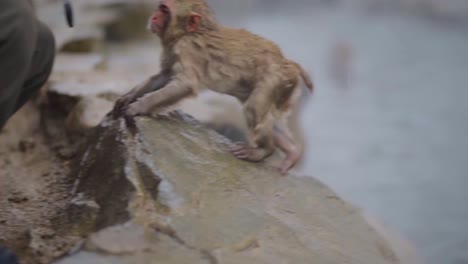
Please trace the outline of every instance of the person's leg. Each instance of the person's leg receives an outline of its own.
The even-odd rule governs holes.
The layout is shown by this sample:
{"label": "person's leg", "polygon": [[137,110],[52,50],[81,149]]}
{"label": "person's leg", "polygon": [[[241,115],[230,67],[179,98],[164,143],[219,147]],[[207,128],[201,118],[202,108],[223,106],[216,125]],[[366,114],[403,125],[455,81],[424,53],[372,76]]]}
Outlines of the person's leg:
{"label": "person's leg", "polygon": [[0,129],[13,113],[23,85],[27,76],[34,51],[37,32],[35,19],[33,14],[33,10],[28,2],[23,0],[2,0],[0,3],[0,38]]}
{"label": "person's leg", "polygon": [[38,33],[35,50],[28,75],[27,74],[27,79],[23,86],[15,107],[15,112],[21,108],[28,100],[33,95],[43,86],[48,79],[51,73],[53,67],[55,55],[55,40],[53,35],[46,25],[38,21]]}
{"label": "person's leg", "polygon": [[29,98],[36,91],[43,85],[49,76],[52,68],[55,55],[55,47],[53,35],[47,27],[38,21],[36,17],[29,1],[23,0],[0,0],[0,30],[0,130],[6,122]]}

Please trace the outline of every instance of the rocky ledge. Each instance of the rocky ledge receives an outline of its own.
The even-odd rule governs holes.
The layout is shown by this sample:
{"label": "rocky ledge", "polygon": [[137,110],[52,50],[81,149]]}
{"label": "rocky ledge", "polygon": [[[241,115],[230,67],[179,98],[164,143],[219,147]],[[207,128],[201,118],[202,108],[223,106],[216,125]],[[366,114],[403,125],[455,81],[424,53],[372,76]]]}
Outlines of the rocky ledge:
{"label": "rocky ledge", "polygon": [[371,264],[401,263],[385,240],[368,224],[359,211],[338,197],[328,188],[313,178],[293,175],[281,176],[276,169],[267,164],[255,164],[237,160],[227,151],[229,142],[225,138],[184,114],[174,112],[164,116],[136,118],[134,126],[127,127],[124,120],[104,120],[93,132],[72,169],[74,179],[73,198],[61,223],[62,229],[59,233],[86,237],[80,248],[55,263],[63,264],[86,263],[256,263],[332,264],[341,263]]}

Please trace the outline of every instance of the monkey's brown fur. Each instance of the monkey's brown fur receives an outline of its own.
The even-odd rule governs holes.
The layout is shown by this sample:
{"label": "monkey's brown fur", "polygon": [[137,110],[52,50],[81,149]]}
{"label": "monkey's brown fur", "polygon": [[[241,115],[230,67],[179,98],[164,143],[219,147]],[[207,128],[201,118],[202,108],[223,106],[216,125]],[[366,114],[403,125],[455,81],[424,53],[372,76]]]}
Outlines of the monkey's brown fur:
{"label": "monkey's brown fur", "polygon": [[[160,7],[159,18],[155,14],[150,22],[150,28],[160,36],[163,47],[161,66],[162,72],[120,99],[116,105],[116,110],[124,108],[127,115],[145,114],[176,103],[186,97],[196,95],[197,91],[206,87],[218,92],[231,95],[239,99],[243,105],[246,119],[251,135],[251,144],[242,143],[234,145],[231,152],[238,158],[251,161],[261,161],[273,153],[275,145],[287,154],[280,171],[284,173],[297,162],[303,152],[294,142],[287,126],[287,118],[293,105],[295,105],[301,94],[301,90],[298,86],[300,77],[312,92],[313,85],[307,73],[296,63],[284,57],[280,49],[275,43],[242,29],[228,28],[217,23],[210,8],[203,0],[164,0]],[[162,11],[170,10],[170,14]]]}

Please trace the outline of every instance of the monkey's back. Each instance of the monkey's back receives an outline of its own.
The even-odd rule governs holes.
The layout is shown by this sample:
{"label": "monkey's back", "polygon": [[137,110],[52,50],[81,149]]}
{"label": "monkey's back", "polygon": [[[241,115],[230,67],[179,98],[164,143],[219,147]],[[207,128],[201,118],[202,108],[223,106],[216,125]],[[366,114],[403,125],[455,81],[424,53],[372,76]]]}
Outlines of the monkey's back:
{"label": "monkey's back", "polygon": [[[270,82],[270,79],[276,79],[278,85],[268,88],[282,90],[289,86],[288,83],[293,83],[297,80],[299,73],[294,63],[284,57],[279,47],[272,41],[243,29],[238,29],[223,27],[218,30],[211,32],[206,32],[202,35],[195,37],[191,37],[186,43],[183,39],[178,45],[176,52],[179,57],[188,58],[190,65],[197,65],[196,70],[202,85],[218,92],[233,95],[243,102],[247,99],[260,82]],[[289,92],[283,91],[278,91],[278,93],[285,94],[289,94]]]}
{"label": "monkey's back", "polygon": [[[290,61],[284,57],[280,48],[273,42],[265,38],[244,29],[237,29],[224,27],[215,35],[214,35],[209,43],[217,43],[212,46],[207,48],[207,55],[210,59],[213,71],[232,71],[237,70],[235,75],[240,78],[245,82],[255,82],[257,78],[261,78],[275,67],[278,69],[277,74],[283,71],[291,65]],[[290,75],[287,72],[285,74]]]}
{"label": "monkey's back", "polygon": [[222,38],[224,44],[223,47],[228,57],[233,60],[238,59],[245,59],[246,57],[257,60],[258,64],[262,64],[263,61],[269,59],[274,59],[276,63],[282,63],[285,59],[280,48],[272,41],[249,31],[244,29],[237,29],[225,27],[220,30],[220,38]]}

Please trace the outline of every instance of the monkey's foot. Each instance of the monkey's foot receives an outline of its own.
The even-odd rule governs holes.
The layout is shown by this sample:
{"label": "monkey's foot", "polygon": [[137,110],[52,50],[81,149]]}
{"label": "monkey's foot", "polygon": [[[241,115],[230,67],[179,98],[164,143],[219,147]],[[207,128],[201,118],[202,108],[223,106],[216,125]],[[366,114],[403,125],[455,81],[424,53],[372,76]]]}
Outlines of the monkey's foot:
{"label": "monkey's foot", "polygon": [[286,157],[283,162],[279,170],[282,175],[285,175],[288,171],[291,168],[300,160],[301,156],[302,156],[300,151],[296,149],[289,151],[286,155]]}
{"label": "monkey's foot", "polygon": [[230,147],[231,153],[239,159],[254,162],[258,162],[262,160],[263,160],[265,155],[262,155],[263,149],[255,148],[250,146],[246,143],[240,142],[242,143],[236,143],[234,144]]}
{"label": "monkey's foot", "polygon": [[238,158],[244,160],[248,160],[248,159],[250,152],[251,147],[249,146],[245,143],[234,143],[230,148],[232,154]]}

